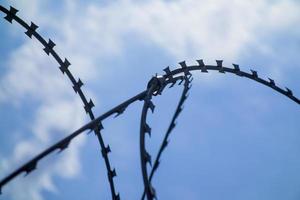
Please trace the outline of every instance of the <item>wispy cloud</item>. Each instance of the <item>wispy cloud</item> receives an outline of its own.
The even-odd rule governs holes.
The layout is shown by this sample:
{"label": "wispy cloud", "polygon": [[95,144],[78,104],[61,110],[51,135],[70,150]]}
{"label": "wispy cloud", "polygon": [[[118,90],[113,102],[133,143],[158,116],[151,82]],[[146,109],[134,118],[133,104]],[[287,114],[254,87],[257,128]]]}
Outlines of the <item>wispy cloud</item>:
{"label": "wispy cloud", "polygon": [[[156,45],[177,60],[198,58],[200,56],[207,59],[223,58],[229,60],[235,60],[246,52],[250,44],[259,50],[268,54],[273,54],[272,46],[263,40],[266,35],[279,33],[286,30],[291,30],[298,35],[300,31],[298,27],[300,17],[299,4],[295,1],[257,1],[253,2],[247,1],[208,0],[200,1],[185,0],[181,1],[126,1],[115,1],[102,6],[93,2],[65,1],[60,5],[54,5],[62,8],[57,11],[45,9],[50,2],[30,1],[14,1],[15,6],[20,10],[20,15],[38,24],[43,35],[49,35],[56,42],[58,51],[68,57],[72,64],[71,70],[76,76],[80,76],[85,82],[93,81],[102,71],[111,69],[102,67],[102,59],[123,54],[126,50],[126,36],[136,37],[142,42]],[[44,54],[40,45],[33,41],[26,41],[11,53],[8,63],[8,70],[1,80],[0,102],[10,102],[20,106],[26,97],[38,102],[34,116],[28,139],[17,143],[14,152],[6,158],[1,158],[6,172],[26,157],[32,156],[41,148],[48,145],[56,139],[69,132],[80,126],[86,118],[80,102],[73,92],[65,77],[60,74],[56,63]],[[66,177],[74,177],[80,172],[79,155],[80,147],[84,145],[84,140],[78,140],[58,159],[52,162],[53,166],[42,170],[21,184],[16,183],[8,190],[13,199],[29,199],[38,200],[43,199],[41,193],[44,189],[54,191],[53,176]],[[68,173],[61,173],[60,168],[65,168]],[[97,96],[90,91],[89,95]],[[22,34],[18,29],[17,34]],[[31,181],[29,186],[26,181]]]}

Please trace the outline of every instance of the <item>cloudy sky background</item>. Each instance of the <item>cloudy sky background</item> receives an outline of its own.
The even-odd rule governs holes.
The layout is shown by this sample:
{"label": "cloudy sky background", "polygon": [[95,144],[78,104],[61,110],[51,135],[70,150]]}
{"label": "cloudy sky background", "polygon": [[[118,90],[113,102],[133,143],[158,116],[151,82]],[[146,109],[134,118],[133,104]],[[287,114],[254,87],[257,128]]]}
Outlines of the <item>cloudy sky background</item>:
{"label": "cloudy sky background", "polygon": [[[39,27],[38,31],[46,38],[50,38],[58,45],[54,48],[62,58],[66,57],[72,64],[69,69],[85,83],[83,90],[95,102],[94,112],[99,115],[124,100],[144,90],[150,77],[166,67],[177,68],[180,61],[186,60],[187,64],[195,64],[195,59],[204,59],[205,63],[214,64],[216,59],[223,59],[225,67],[237,62],[244,71],[256,69],[261,77],[271,77],[281,86],[291,88],[296,96],[300,97],[300,66],[298,61],[300,49],[300,2],[289,0],[231,1],[225,0],[180,1],[172,0],[159,1],[137,0],[109,1],[57,1],[0,1],[8,9],[10,4],[21,11],[17,14],[27,22],[34,21]],[[300,161],[299,106],[285,97],[252,81],[231,75],[214,73],[202,74],[194,72],[195,78],[190,96],[171,139],[171,144],[163,155],[162,162],[153,182],[160,199],[189,199],[226,200],[281,199],[292,200],[300,198]],[[88,120],[79,98],[74,92],[68,79],[60,73],[57,63],[42,51],[42,47],[35,39],[31,40],[23,33],[24,29],[14,22],[12,26],[3,19],[0,22],[0,158],[0,178],[4,176],[37,153],[81,126]],[[21,176],[3,188],[3,194],[0,199],[17,200],[110,199],[110,194],[103,160],[99,151],[99,146],[95,136],[83,134],[72,142],[67,150],[57,156],[55,152],[38,164],[38,170],[25,178]],[[117,169],[116,187],[123,199],[138,199],[143,191],[139,157],[139,120],[142,103],[138,102],[127,109],[125,114],[115,119],[105,120],[103,135],[106,142],[110,144],[112,152],[109,156],[113,167]],[[164,96],[155,98],[156,112],[148,118],[153,130],[152,138],[147,140],[147,146],[153,156],[156,152],[181,92],[181,86],[164,92]]]}

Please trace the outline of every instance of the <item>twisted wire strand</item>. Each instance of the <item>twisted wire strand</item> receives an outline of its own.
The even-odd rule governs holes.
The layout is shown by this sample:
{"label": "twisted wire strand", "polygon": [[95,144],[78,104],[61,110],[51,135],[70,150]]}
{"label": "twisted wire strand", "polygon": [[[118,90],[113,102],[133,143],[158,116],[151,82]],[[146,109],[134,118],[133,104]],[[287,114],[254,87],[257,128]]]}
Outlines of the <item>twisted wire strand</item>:
{"label": "twisted wire strand", "polygon": [[[188,91],[190,90],[191,86],[192,79],[193,79],[191,75],[189,76],[183,76],[183,80],[177,85],[181,85],[183,81],[184,82],[183,87],[184,85],[183,90],[179,101],[175,111],[173,115],[170,123],[164,137],[157,154],[152,168],[150,172],[149,178],[150,184],[151,182],[153,177],[159,166],[160,162],[160,158],[163,152],[167,146],[169,142],[168,139],[171,133],[174,129],[176,125],[176,121],[183,109],[183,105],[186,100],[188,97]],[[145,189],[143,193],[141,199],[144,200],[145,196]],[[170,69],[166,68],[165,71],[167,71]],[[169,87],[173,87],[174,86],[173,84]]]}
{"label": "twisted wire strand", "polygon": [[[171,71],[168,66],[165,70],[165,74],[155,81],[149,82],[148,89],[148,93],[144,100],[144,106],[142,112],[140,134],[141,167],[144,185],[144,193],[142,199],[146,196],[148,200],[153,200],[153,198],[156,198],[156,193],[154,188],[151,184],[151,182],[153,175],[157,169],[159,163],[159,159],[157,165],[154,164],[152,168],[153,174],[152,171],[148,177],[147,170],[147,163],[151,164],[151,158],[150,154],[146,151],[145,144],[145,137],[146,133],[151,133],[146,130],[152,130],[146,122],[148,111],[152,104],[151,97],[152,99],[151,89],[157,87],[158,83],[161,85],[158,91],[159,95],[168,84],[172,83],[171,87],[176,84],[176,80],[192,76],[191,71],[197,70],[203,73],[208,73],[208,71],[217,71],[224,74],[227,72],[233,74],[253,80],[270,88],[287,97],[298,104],[300,104],[300,100],[294,96],[292,90],[286,88],[285,90],[276,85],[274,80],[269,77],[267,81],[259,77],[257,71],[253,70],[249,73],[240,70],[239,65],[233,63],[233,68],[224,67],[222,64],[224,62],[221,60],[216,60],[217,65],[205,65],[203,60],[197,60],[198,65],[187,66],[185,61],[179,63],[180,66],[181,67]],[[161,157],[161,153],[167,146],[164,139],[162,145],[160,148],[157,157]],[[150,83],[152,83],[151,87],[149,87]],[[172,129],[172,121],[170,127]],[[168,138],[170,134],[168,134],[167,137]]]}
{"label": "twisted wire strand", "polygon": [[[15,21],[27,30],[25,33],[31,40],[33,35],[44,47],[43,49],[48,56],[51,55],[56,61],[59,65],[59,68],[64,75],[65,73],[73,85],[73,88],[76,94],[78,94],[84,106],[84,109],[92,121],[95,119],[94,112],[93,114],[92,108],[95,106],[91,98],[88,102],[86,97],[81,88],[83,85],[81,79],[76,80],[69,69],[70,63],[65,57],[64,62],[54,49],[56,45],[50,38],[48,42],[36,31],[38,27],[35,23],[31,22],[30,26],[26,22],[16,15],[18,10],[12,7],[8,10],[4,7],[0,5],[0,11],[6,14],[5,19],[10,23]],[[113,200],[117,200],[120,199],[119,194],[116,194],[113,178],[116,176],[116,170],[111,168],[111,165],[107,154],[111,152],[110,146],[108,145],[106,146],[103,138],[100,131],[103,129],[102,123],[99,121],[99,127],[93,130],[96,136],[97,136],[100,146],[103,158],[104,158],[109,183],[112,197]],[[32,170],[28,170],[28,173],[34,169],[35,169],[35,166],[31,166]],[[117,114],[121,114],[124,110],[120,110]]]}

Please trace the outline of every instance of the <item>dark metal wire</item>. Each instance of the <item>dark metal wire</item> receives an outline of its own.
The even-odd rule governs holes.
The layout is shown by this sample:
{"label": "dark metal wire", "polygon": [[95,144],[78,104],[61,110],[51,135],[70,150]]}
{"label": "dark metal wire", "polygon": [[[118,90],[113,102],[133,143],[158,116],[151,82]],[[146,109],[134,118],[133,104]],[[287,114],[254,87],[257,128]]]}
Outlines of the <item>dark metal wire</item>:
{"label": "dark metal wire", "polygon": [[68,146],[73,139],[82,133],[88,130],[92,131],[96,128],[98,128],[100,123],[105,119],[109,117],[114,114],[118,114],[119,110],[127,108],[129,105],[136,101],[140,100],[144,98],[146,94],[146,90],[127,100],[110,110],[93,120],[86,124],[69,135],[48,148],[40,153],[32,159],[24,164],[22,166],[15,170],[7,176],[3,178],[0,182],[0,192],[2,187],[8,183],[19,175],[24,172],[27,174],[36,169],[36,167],[39,161],[48,155],[56,150],[62,151],[63,150],[68,147]]}
{"label": "dark metal wire", "polygon": [[[112,151],[108,145],[106,147],[100,132],[103,128],[102,121],[114,114],[120,115],[132,103],[138,100],[144,101],[141,117],[140,128],[140,154],[142,174],[144,186],[144,194],[142,197],[143,200],[146,194],[148,200],[156,199],[156,194],[155,190],[151,184],[151,181],[159,165],[161,155],[167,146],[169,137],[171,132],[175,126],[175,122],[182,110],[182,106],[187,97],[187,93],[190,88],[191,76],[191,72],[197,70],[203,73],[207,73],[210,71],[217,71],[221,73],[231,73],[239,76],[248,78],[266,86],[274,90],[287,97],[298,104],[300,104],[300,100],[294,96],[292,91],[288,88],[283,89],[276,85],[274,80],[269,78],[265,80],[259,77],[257,72],[251,69],[251,73],[241,71],[238,65],[233,64],[233,68],[224,67],[221,60],[217,60],[215,65],[205,65],[203,60],[197,60],[198,65],[187,66],[185,62],[180,62],[180,68],[171,71],[168,67],[164,69],[165,73],[163,76],[154,76],[149,82],[146,90],[125,101],[97,118],[96,119],[92,111],[94,104],[90,98],[89,102],[80,88],[84,85],[80,79],[76,80],[69,69],[70,64],[67,59],[62,60],[54,50],[55,44],[50,38],[47,43],[36,31],[38,26],[32,22],[30,26],[15,14],[19,11],[12,7],[8,10],[0,5],[0,11],[6,14],[5,19],[11,23],[15,21],[26,29],[25,34],[31,39],[33,35],[44,47],[44,50],[47,55],[52,55],[57,62],[62,73],[67,75],[73,85],[73,89],[80,97],[84,105],[84,109],[89,116],[91,121],[74,132],[48,148],[7,176],[0,180],[0,193],[3,186],[8,183],[20,174],[24,172],[27,174],[36,169],[38,162],[49,154],[56,150],[62,151],[67,148],[70,142],[78,135],[88,130],[94,131],[100,143],[102,155],[105,161],[106,168],[108,175],[108,179],[113,200],[119,200],[120,196],[116,193],[113,179],[116,175],[115,169],[112,169],[108,158],[108,153]],[[184,82],[184,88],[179,102],[160,147],[153,166],[151,164],[151,155],[146,151],[145,144],[145,137],[147,133],[151,137],[151,129],[147,122],[148,110],[154,111],[155,106],[151,100],[153,96],[160,95],[166,86],[170,84],[172,88],[178,81]],[[147,162],[152,168],[148,177]]]}
{"label": "dark metal wire", "polygon": [[[19,24],[26,29],[25,33],[31,40],[33,35],[44,47],[43,51],[44,50],[47,55],[51,55],[56,61],[59,65],[59,68],[64,75],[65,73],[73,85],[73,88],[76,94],[78,94],[80,98],[84,105],[84,109],[89,116],[91,120],[94,120],[95,118],[92,108],[94,107],[94,103],[90,98],[89,102],[81,89],[83,85],[82,81],[80,79],[76,80],[73,75],[69,69],[71,64],[65,57],[64,62],[56,52],[54,48],[56,44],[50,39],[47,41],[36,31],[38,27],[35,23],[31,22],[30,26],[23,20],[15,14],[19,11],[11,6],[9,11],[4,7],[0,5],[0,11],[6,14],[5,19],[11,23],[15,21]],[[113,178],[117,175],[115,169],[112,169],[108,156],[108,153],[111,152],[110,147],[106,146],[102,136],[100,132],[103,128],[103,127],[100,121],[98,128],[94,128],[94,132],[98,139],[100,146],[103,158],[104,158],[106,168],[112,197],[113,200],[119,200],[120,198],[119,194],[116,194]],[[32,163],[32,167],[28,168],[28,174],[35,168],[36,163]],[[117,114],[121,114],[120,110]]]}
{"label": "dark metal wire", "polygon": [[[172,83],[170,87],[174,86],[179,77],[187,78],[191,76],[191,72],[197,70],[204,73],[208,73],[209,70],[213,71],[217,71],[224,74],[227,72],[237,75],[241,77],[245,77],[255,81],[271,88],[279,93],[284,95],[290,99],[300,105],[300,100],[294,96],[292,91],[287,88],[285,90],[277,86],[276,85],[274,80],[269,78],[269,82],[259,77],[257,72],[251,69],[251,74],[246,72],[241,71],[238,65],[234,64],[233,65],[234,68],[230,68],[222,66],[223,60],[216,60],[217,65],[205,65],[203,60],[197,60],[198,65],[187,66],[185,61],[179,63],[181,67],[172,71],[168,67],[163,70],[167,73],[158,79],[160,83],[159,94],[160,94],[167,84]],[[150,154],[146,151],[145,146],[145,136],[147,132],[143,127],[142,124],[150,130],[152,130],[146,122],[147,115],[147,111],[152,97],[150,92],[148,98],[145,98],[144,103],[144,107],[142,112],[140,138],[141,165],[144,184],[144,192],[142,198],[143,200],[146,194],[148,200],[153,200],[153,198],[156,198],[156,193],[154,188],[151,184],[152,178],[159,164],[159,158],[158,159],[157,164],[153,164],[152,170],[149,177],[147,171],[147,163],[151,163],[151,158]],[[167,139],[164,138],[163,142],[159,150],[157,157],[161,156],[162,151],[166,148],[167,144]],[[171,122],[169,128],[173,129],[175,124]],[[180,107],[179,110],[175,112],[176,119],[180,111]],[[167,138],[170,137],[168,133]],[[153,83],[157,83],[157,81]]]}
{"label": "dark metal wire", "polygon": [[[183,105],[188,96],[188,91],[189,91],[191,87],[191,83],[192,79],[191,75],[187,75],[189,76],[184,76],[179,85],[183,83],[181,82],[184,82],[184,87],[179,101],[170,123],[164,137],[157,154],[152,168],[150,174],[149,179],[150,183],[151,183],[154,173],[156,172],[159,166],[160,162],[160,158],[163,152],[167,146],[169,142],[168,139],[173,129],[175,128],[176,124],[176,120],[180,114],[183,109]],[[145,196],[145,189],[144,191],[141,199],[144,200]],[[165,68],[166,74],[169,70],[169,68]],[[173,87],[173,84],[170,86]]]}

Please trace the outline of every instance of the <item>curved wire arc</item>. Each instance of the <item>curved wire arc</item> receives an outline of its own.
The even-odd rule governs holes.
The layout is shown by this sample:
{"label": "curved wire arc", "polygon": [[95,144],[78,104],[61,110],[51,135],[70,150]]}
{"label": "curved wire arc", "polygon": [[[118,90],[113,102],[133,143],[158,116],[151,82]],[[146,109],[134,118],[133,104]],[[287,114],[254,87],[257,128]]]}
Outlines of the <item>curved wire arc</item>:
{"label": "curved wire arc", "polygon": [[[183,87],[184,85],[183,90],[179,101],[175,111],[173,115],[170,123],[164,137],[157,154],[152,168],[150,172],[149,178],[150,184],[151,182],[153,177],[159,166],[160,162],[160,158],[163,152],[167,146],[169,142],[168,139],[173,129],[175,128],[176,124],[176,120],[179,116],[183,109],[183,105],[186,100],[188,96],[188,91],[189,91],[191,87],[192,78],[193,77],[189,76],[190,77],[184,76],[182,82],[180,82],[179,84],[180,86],[183,81],[184,82]],[[144,200],[145,196],[145,189],[143,193],[141,199]],[[170,86],[173,87],[173,85]]]}
{"label": "curved wire arc", "polygon": [[[13,20],[17,22],[26,29],[25,34],[31,39],[33,35],[44,47],[44,50],[47,55],[52,55],[55,60],[59,63],[61,72],[67,75],[73,85],[73,89],[80,97],[84,105],[84,109],[91,119],[92,121],[57,143],[44,151],[24,165],[5,178],[0,183],[0,191],[3,186],[18,175],[23,172],[29,173],[35,169],[38,161],[40,160],[56,149],[64,150],[67,147],[71,140],[84,131],[89,129],[94,131],[100,143],[102,155],[104,158],[106,167],[108,174],[108,178],[113,199],[120,199],[119,195],[116,194],[113,179],[116,175],[116,171],[111,169],[110,163],[108,158],[108,154],[110,151],[110,147],[105,145],[100,132],[103,128],[101,121],[115,112],[118,115],[123,113],[127,106],[137,100],[144,100],[144,104],[142,112],[140,128],[140,148],[142,172],[146,195],[148,200],[155,198],[155,191],[151,184],[151,179],[153,175],[148,177],[147,168],[147,163],[151,163],[151,157],[145,148],[145,135],[151,133],[151,129],[146,122],[148,110],[154,110],[154,105],[151,99],[154,96],[161,93],[167,84],[172,83],[171,87],[179,80],[191,75],[191,71],[197,70],[206,73],[210,70],[213,71],[218,71],[221,73],[231,73],[239,76],[248,78],[269,87],[292,100],[298,104],[300,104],[300,100],[294,96],[292,91],[288,88],[284,89],[278,87],[272,79],[265,80],[259,77],[257,72],[253,70],[249,73],[241,71],[238,65],[233,64],[233,68],[224,67],[222,64],[222,60],[217,60],[217,65],[205,65],[202,60],[197,60],[198,65],[187,66],[185,62],[179,63],[181,67],[172,71],[168,68],[165,69],[166,74],[158,79],[153,79],[150,82],[147,90],[134,97],[95,119],[92,109],[95,105],[90,98],[89,102],[80,88],[84,85],[80,79],[76,80],[68,68],[71,65],[67,59],[63,61],[54,50],[55,44],[50,38],[48,42],[39,35],[36,31],[38,26],[31,22],[30,26],[15,14],[19,11],[12,7],[8,10],[0,5],[0,11],[6,14],[5,19],[12,24]],[[183,73],[184,75],[179,78],[175,76]],[[155,171],[156,166],[155,164],[151,170]],[[171,123],[172,127],[175,123]]]}
{"label": "curved wire arc", "polygon": [[[185,61],[179,63],[181,67],[171,71],[167,71],[165,75],[162,76],[166,78],[167,79],[172,79],[172,77],[178,74],[183,73],[186,75],[192,73],[190,72],[195,71],[197,70],[203,73],[207,73],[210,71],[217,71],[221,73],[231,73],[241,77],[245,77],[249,79],[253,80],[270,88],[278,92],[287,97],[298,104],[300,104],[300,100],[294,96],[293,91],[288,88],[283,89],[276,85],[275,81],[269,77],[268,80],[264,80],[264,79],[259,77],[258,73],[254,70],[249,70],[252,72],[250,73],[245,72],[241,70],[240,71],[239,65],[235,64],[233,64],[233,68],[224,67],[222,64],[223,60],[216,60],[217,65],[205,65],[203,61],[204,60],[197,60],[198,64],[199,65],[195,65],[187,66],[185,62]],[[170,68],[165,68],[168,69]]]}
{"label": "curved wire arc", "polygon": [[[149,110],[151,110],[153,114],[155,106],[151,100],[153,96],[160,95],[161,93],[168,84],[172,85],[169,87],[173,87],[177,82],[179,80],[183,81],[184,77],[182,76],[175,77],[171,79],[166,80],[165,78],[156,76],[151,79],[148,84],[147,94],[144,99],[144,103],[141,116],[140,127],[140,157],[142,174],[144,185],[144,190],[148,200],[151,199],[156,198],[156,193],[154,187],[152,186],[148,176],[147,167],[147,162],[152,167],[151,155],[147,152],[145,145],[145,138],[146,134],[150,134],[148,135],[151,136],[151,129],[149,125],[148,123],[147,125],[147,115]],[[177,116],[179,113],[178,111]]]}
{"label": "curved wire arc", "polygon": [[[27,30],[25,33],[31,40],[33,35],[44,47],[43,49],[48,56],[51,55],[56,61],[59,65],[59,68],[64,75],[65,73],[73,85],[73,88],[76,94],[78,94],[80,98],[83,103],[85,111],[89,116],[91,120],[94,120],[95,118],[92,108],[94,107],[94,103],[90,98],[89,102],[81,89],[83,85],[82,81],[80,79],[76,80],[69,69],[70,63],[65,57],[64,62],[54,49],[56,45],[50,38],[48,42],[36,31],[38,27],[35,23],[31,22],[30,27],[26,22],[16,15],[18,10],[12,7],[8,10],[4,7],[0,5],[0,11],[6,14],[5,19],[11,23],[15,21]],[[101,148],[102,156],[104,159],[108,177],[112,198],[114,200],[119,200],[120,198],[119,194],[116,194],[113,178],[117,175],[115,169],[112,169],[108,156],[108,153],[111,152],[109,146],[105,146],[104,140],[100,132],[103,127],[100,123],[98,128],[93,130],[98,139]],[[34,169],[35,169],[35,166],[32,166],[28,173]],[[121,114],[121,110],[117,113]]]}
{"label": "curved wire arc", "polygon": [[[298,104],[300,104],[300,100],[294,96],[292,91],[288,88],[285,90],[281,88],[276,85],[274,80],[269,78],[269,82],[259,77],[257,72],[251,69],[251,74],[240,70],[239,66],[233,63],[233,68],[224,67],[222,64],[224,62],[221,60],[216,60],[217,65],[205,65],[203,60],[197,60],[199,65],[187,66],[185,61],[179,63],[181,67],[171,71],[168,67],[164,69],[165,73],[160,80],[164,83],[160,83],[163,85],[160,89],[160,94],[167,84],[172,83],[171,87],[175,84],[179,74],[182,77],[188,77],[192,75],[191,72],[197,70],[204,73],[208,73],[209,70],[216,71],[223,73],[231,73],[239,76],[248,78],[269,87],[283,95],[287,97]],[[140,138],[141,164],[143,180],[144,184],[144,191],[146,195],[148,200],[151,200],[156,197],[155,191],[151,183],[150,176],[152,177],[156,170],[157,166],[155,165],[152,167],[153,173],[148,176],[147,169],[147,163],[151,163],[149,161],[150,154],[146,151],[145,144],[145,134],[148,132],[142,129],[144,128],[141,125]],[[149,106],[149,99],[151,100],[152,96],[150,96],[144,100],[144,108],[142,112],[141,124],[145,124],[149,127],[146,123],[147,115],[147,109]],[[167,143],[162,143],[158,154],[165,149]],[[149,156],[144,156],[148,154]],[[141,197],[144,198],[144,195]]]}

